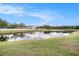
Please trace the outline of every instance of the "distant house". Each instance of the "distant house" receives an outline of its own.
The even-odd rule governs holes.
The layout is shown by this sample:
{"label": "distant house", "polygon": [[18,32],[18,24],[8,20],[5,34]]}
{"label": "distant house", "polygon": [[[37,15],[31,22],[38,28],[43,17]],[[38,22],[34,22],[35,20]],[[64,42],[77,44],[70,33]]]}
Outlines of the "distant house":
{"label": "distant house", "polygon": [[36,29],[36,26],[27,26],[27,29]]}

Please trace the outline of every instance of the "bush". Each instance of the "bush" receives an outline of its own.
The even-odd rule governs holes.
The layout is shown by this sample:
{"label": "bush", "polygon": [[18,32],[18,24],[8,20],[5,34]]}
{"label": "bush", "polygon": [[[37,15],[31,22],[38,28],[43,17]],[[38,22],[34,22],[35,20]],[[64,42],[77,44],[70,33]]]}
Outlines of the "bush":
{"label": "bush", "polygon": [[8,37],[1,36],[0,39],[0,41],[7,41]]}
{"label": "bush", "polygon": [[22,37],[26,36],[22,33],[18,36]]}

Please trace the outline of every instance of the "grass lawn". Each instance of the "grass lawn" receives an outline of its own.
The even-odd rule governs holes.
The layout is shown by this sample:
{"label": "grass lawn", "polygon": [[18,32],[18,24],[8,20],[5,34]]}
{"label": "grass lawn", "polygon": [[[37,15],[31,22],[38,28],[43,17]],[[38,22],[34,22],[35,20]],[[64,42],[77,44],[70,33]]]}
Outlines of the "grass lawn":
{"label": "grass lawn", "polygon": [[26,40],[22,41],[10,42],[0,42],[0,55],[3,56],[74,56],[72,55],[77,56],[79,56],[79,34],[78,36],[79,33],[74,33],[70,35],[71,36],[60,38],[52,38],[45,40]]}

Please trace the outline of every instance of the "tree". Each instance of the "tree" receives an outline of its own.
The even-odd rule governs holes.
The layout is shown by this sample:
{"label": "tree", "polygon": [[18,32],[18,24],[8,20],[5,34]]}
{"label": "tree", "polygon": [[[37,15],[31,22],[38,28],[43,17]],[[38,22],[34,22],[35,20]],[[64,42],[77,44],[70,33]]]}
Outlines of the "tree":
{"label": "tree", "polygon": [[7,21],[0,18],[0,28],[7,28],[9,23]]}
{"label": "tree", "polygon": [[0,41],[7,41],[8,37],[4,37],[3,34],[0,38]]}
{"label": "tree", "polygon": [[24,23],[21,23],[17,25],[19,26],[17,27],[21,28],[25,28],[26,27]]}

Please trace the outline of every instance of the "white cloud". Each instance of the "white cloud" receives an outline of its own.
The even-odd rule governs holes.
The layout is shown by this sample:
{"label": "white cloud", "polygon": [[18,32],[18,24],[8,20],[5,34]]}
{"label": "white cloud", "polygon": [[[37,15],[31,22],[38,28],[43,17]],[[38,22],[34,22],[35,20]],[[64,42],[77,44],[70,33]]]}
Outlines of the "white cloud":
{"label": "white cloud", "polygon": [[44,22],[39,23],[38,25],[44,25],[48,23],[49,21],[54,20],[55,20],[55,18],[59,16],[54,10],[53,12],[49,10],[45,11],[40,12],[42,11],[38,12],[34,12],[27,14],[31,16],[37,17],[44,21]]}
{"label": "white cloud", "polygon": [[[23,16],[28,16],[26,15],[36,17],[41,18],[39,19],[45,21],[40,23],[37,25],[42,25],[46,24],[50,21],[56,19],[54,18],[58,17],[58,14],[54,11],[49,10],[45,10],[35,11],[35,9],[33,9],[31,8],[32,9],[26,8],[30,10],[28,11],[24,8],[20,6],[16,6],[8,5],[0,4],[0,13],[3,14],[14,15],[22,17]],[[37,10],[38,10],[40,9],[36,9]]]}
{"label": "white cloud", "polygon": [[13,6],[0,4],[0,13],[3,14],[15,14],[15,15],[19,14],[23,14],[24,12],[23,8],[21,7],[15,6],[17,7]]}

